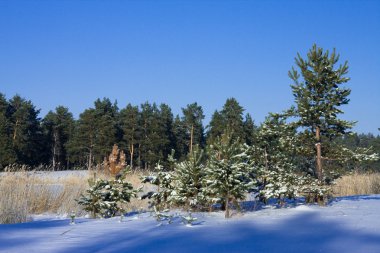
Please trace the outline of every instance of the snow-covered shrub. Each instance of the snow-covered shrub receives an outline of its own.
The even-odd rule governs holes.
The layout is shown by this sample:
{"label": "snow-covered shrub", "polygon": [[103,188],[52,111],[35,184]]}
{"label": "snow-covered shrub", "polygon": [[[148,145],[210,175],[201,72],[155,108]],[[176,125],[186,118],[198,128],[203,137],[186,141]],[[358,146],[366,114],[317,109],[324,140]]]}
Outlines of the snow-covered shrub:
{"label": "snow-covered shrub", "polygon": [[132,197],[136,197],[138,190],[135,190],[131,184],[121,179],[108,180],[102,179],[95,179],[97,180],[89,182],[91,187],[77,200],[79,204],[84,206],[84,210],[90,212],[94,218],[100,216],[105,218],[112,217],[119,213],[121,214],[125,212],[124,207],[130,201]]}
{"label": "snow-covered shrub", "polygon": [[371,147],[367,148],[359,147],[354,150],[349,149],[345,147],[340,147],[338,156],[345,166],[352,170],[360,170],[363,164],[379,161],[379,154],[373,152],[373,148]]}
{"label": "snow-covered shrub", "polygon": [[282,205],[285,203],[286,199],[293,199],[304,196],[307,203],[318,203],[322,205],[331,197],[331,185],[322,184],[316,179],[308,175],[297,173],[279,168],[272,169],[270,170],[260,172],[259,182],[260,186],[258,192],[260,199],[265,203],[272,198],[277,199],[278,203]]}
{"label": "snow-covered shrub", "polygon": [[163,166],[158,163],[155,168],[155,174],[153,175],[146,176],[142,178],[142,183],[149,183],[157,187],[157,191],[151,191],[145,194],[140,198],[145,199],[147,198],[151,200],[151,205],[159,210],[170,207],[171,203],[171,197],[174,193],[174,182],[173,184],[174,177],[172,171],[167,171]]}
{"label": "snow-covered shrub", "polygon": [[261,186],[262,186],[259,190],[259,195],[262,201],[266,202],[269,199],[274,198],[278,200],[279,204],[283,205],[285,203],[285,199],[294,199],[300,196],[300,192],[304,183],[304,177],[297,174],[293,172],[280,167],[277,167],[270,170],[263,169],[260,174]]}
{"label": "snow-covered shrub", "polygon": [[249,147],[246,145],[240,143],[239,140],[233,140],[231,133],[224,133],[220,138],[218,137],[215,143],[209,147],[209,159],[206,169],[205,167],[206,179],[205,193],[215,202],[222,203],[225,207],[225,217],[229,219],[229,204],[232,203],[239,209],[238,200],[244,199],[247,192],[254,184],[250,177],[253,169],[251,165],[248,153]]}
{"label": "snow-covered shrub", "polygon": [[318,180],[308,175],[308,176],[304,178],[304,182],[301,188],[302,195],[306,196],[305,197],[306,203],[317,203],[321,205],[325,205],[328,200],[331,196],[332,190],[330,185],[321,184]]}
{"label": "snow-covered shrub", "polygon": [[208,202],[207,197],[204,191],[205,177],[205,167],[203,163],[204,157],[204,151],[199,148],[200,147],[195,147],[189,155],[185,161],[179,163],[177,162],[174,163],[174,190],[172,193],[170,198],[172,202],[178,206],[184,206],[186,210],[192,209],[196,210],[200,210],[204,209]]}
{"label": "snow-covered shrub", "polygon": [[251,157],[253,165],[258,168],[257,175],[258,186],[257,191],[261,201],[265,202],[269,199],[273,198],[277,199],[280,204],[284,203],[285,199],[290,199],[298,197],[304,181],[302,173],[297,172],[293,157],[296,150],[297,143],[296,133],[293,125],[287,124],[281,116],[276,114],[270,114],[258,130],[256,134],[257,141],[251,148]]}

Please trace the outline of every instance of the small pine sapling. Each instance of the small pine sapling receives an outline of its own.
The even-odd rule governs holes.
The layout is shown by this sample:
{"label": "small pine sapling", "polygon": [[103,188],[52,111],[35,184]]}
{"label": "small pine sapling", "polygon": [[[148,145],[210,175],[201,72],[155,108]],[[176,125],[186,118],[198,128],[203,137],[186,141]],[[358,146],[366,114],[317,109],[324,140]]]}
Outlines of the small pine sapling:
{"label": "small pine sapling", "polygon": [[194,209],[197,210],[203,209],[207,203],[206,196],[204,190],[205,179],[204,164],[204,152],[197,146],[195,146],[188,156],[186,160],[182,162],[174,164],[174,180],[175,190],[171,200],[177,205],[180,206],[184,206],[186,210]]}
{"label": "small pine sapling", "polygon": [[[149,183],[156,186],[158,190],[148,192],[141,197],[141,199],[149,199],[153,202],[150,204],[159,210],[170,207],[170,205],[172,202],[172,198],[175,189],[173,180],[174,176],[172,171],[164,168],[161,164],[157,163],[155,169],[156,173],[154,175],[146,176],[142,178],[142,183]],[[174,151],[173,151],[168,160],[172,165],[175,161],[173,157]]]}
{"label": "small pine sapling", "polygon": [[190,212],[189,211],[187,216],[181,216],[183,223],[188,226],[192,226],[193,224],[193,222],[197,221],[197,218],[192,216],[192,213]]}
{"label": "small pine sapling", "polygon": [[76,215],[74,211],[73,210],[70,214],[70,225],[74,225],[75,223],[75,219]]}
{"label": "small pine sapling", "polygon": [[209,147],[210,153],[210,158],[205,170],[206,176],[206,190],[208,195],[213,196],[213,200],[217,200],[225,206],[225,218],[230,218],[230,203],[233,203],[239,209],[238,200],[245,198],[245,195],[249,189],[253,187],[255,183],[251,179],[251,172],[254,170],[250,164],[250,158],[248,154],[249,146],[239,143],[239,139],[234,140],[231,133],[226,132],[221,137],[218,137],[215,143]]}
{"label": "small pine sapling", "polygon": [[82,194],[80,198],[77,201],[79,204],[84,206],[84,210],[90,212],[95,219],[98,215],[104,218],[112,217],[119,213],[122,214],[125,212],[124,206],[130,202],[131,198],[135,197],[140,190],[141,189],[134,189],[130,183],[119,178],[111,180],[97,179],[95,181],[89,180],[90,188],[86,192],[86,194]]}
{"label": "small pine sapling", "polygon": [[162,222],[165,221],[167,221],[169,225],[170,223],[171,225],[172,221],[173,216],[169,214],[168,215],[169,209],[166,209],[162,211],[159,211],[154,205],[154,215],[153,215],[156,219],[157,222],[159,222],[159,225],[162,225]]}

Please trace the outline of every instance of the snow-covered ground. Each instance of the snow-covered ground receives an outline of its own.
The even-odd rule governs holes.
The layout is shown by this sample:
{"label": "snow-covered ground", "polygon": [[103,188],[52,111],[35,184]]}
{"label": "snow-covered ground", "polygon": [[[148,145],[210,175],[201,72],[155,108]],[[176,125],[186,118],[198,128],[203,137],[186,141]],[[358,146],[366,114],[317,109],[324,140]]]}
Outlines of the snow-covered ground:
{"label": "snow-covered ground", "polygon": [[189,252],[277,252],[286,253],[290,252],[315,253],[319,252],[370,253],[380,253],[380,195],[339,198],[326,207],[300,205],[296,207],[279,209],[268,207],[257,211],[244,213],[244,215],[225,220],[222,213],[198,213],[194,214],[198,219],[195,225],[189,227],[182,224],[179,218],[175,219],[172,224],[164,224],[160,226],[149,213],[127,216],[121,223],[119,217],[109,219],[95,220],[83,218],[76,219],[76,225],[70,225],[69,218],[57,218],[47,215],[35,216],[33,222],[9,225],[0,225],[0,252],[68,252],[72,253],[87,252],[178,252],[182,253]]}

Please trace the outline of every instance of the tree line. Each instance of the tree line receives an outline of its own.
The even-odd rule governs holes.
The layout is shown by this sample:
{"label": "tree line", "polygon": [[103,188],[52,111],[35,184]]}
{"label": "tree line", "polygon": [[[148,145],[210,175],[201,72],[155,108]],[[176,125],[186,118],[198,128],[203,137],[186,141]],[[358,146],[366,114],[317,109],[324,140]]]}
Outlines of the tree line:
{"label": "tree line", "polygon": [[[349,81],[347,62],[336,68],[339,57],[334,51],[326,51],[314,45],[303,59],[299,54],[295,59],[296,67],[289,71],[289,77],[294,81],[291,87],[294,97],[295,105],[279,114],[270,114],[262,124],[256,126],[250,113],[244,114],[244,109],[235,98],[228,98],[221,109],[214,112],[209,124],[205,126],[203,122],[205,116],[202,107],[196,103],[189,104],[183,108],[181,115],[174,115],[168,104],[144,103],[139,106],[130,104],[120,109],[116,103],[107,98],[97,99],[92,107],[84,110],[76,120],[67,107],[59,106],[53,111],[49,111],[43,118],[39,117],[40,110],[36,109],[31,101],[16,95],[8,100],[4,94],[0,94],[0,170],[11,164],[24,164],[32,166],[47,164],[56,169],[91,168],[101,163],[110,153],[113,145],[117,144],[127,155],[126,159],[128,164],[135,168],[152,168],[159,162],[166,164],[170,153],[175,150],[175,159],[182,162],[195,146],[206,150],[221,136],[226,133],[231,134],[231,139],[255,147],[259,150],[256,160],[261,160],[264,165],[270,163],[272,158],[277,159],[279,153],[286,154],[280,160],[284,162],[289,161],[302,171],[309,171],[322,180],[322,165],[326,167],[358,167],[357,161],[367,159],[371,152],[380,153],[379,136],[353,134],[350,130],[354,123],[342,120],[337,117],[344,112],[339,108],[348,103],[351,90],[340,86]],[[361,168],[374,168],[373,164],[366,167],[360,162]]]}
{"label": "tree line", "polygon": [[203,148],[210,143],[227,128],[234,130],[235,135],[247,143],[253,143],[254,133],[256,127],[251,116],[245,113],[243,108],[234,97],[228,99],[221,110],[214,113],[207,131],[203,123],[204,115],[202,107],[196,103],[189,104],[182,109],[182,114],[174,116],[170,107],[166,104],[144,103],[139,106],[129,104],[125,107],[120,109],[115,101],[113,104],[109,98],[98,99],[94,102],[94,106],[83,111],[76,120],[67,107],[59,106],[53,111],[49,111],[43,118],[39,117],[40,110],[36,109],[31,101],[16,95],[8,100],[5,95],[0,93],[0,169],[12,164],[22,164],[33,166],[47,164],[56,169],[67,169],[76,167],[89,168],[101,163],[110,153],[113,145],[116,144],[127,153],[127,163],[133,167],[146,168],[151,168],[159,161],[165,161],[172,150],[176,150],[176,159],[184,159],[194,146],[198,145]]}

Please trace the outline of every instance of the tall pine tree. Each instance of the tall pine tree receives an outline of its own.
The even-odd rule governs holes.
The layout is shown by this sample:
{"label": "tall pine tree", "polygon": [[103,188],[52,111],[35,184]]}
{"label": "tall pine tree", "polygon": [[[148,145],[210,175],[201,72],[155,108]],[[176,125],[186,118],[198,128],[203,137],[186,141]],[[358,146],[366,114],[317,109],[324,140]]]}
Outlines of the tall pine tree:
{"label": "tall pine tree", "polygon": [[97,143],[96,138],[97,127],[96,122],[95,110],[93,108],[87,109],[79,115],[79,119],[75,124],[75,129],[74,133],[73,138],[71,138],[67,146],[69,155],[69,162],[74,163],[77,165],[86,166],[89,170],[93,168],[94,162],[94,148]]}
{"label": "tall pine tree", "polygon": [[92,168],[94,164],[100,164],[109,153],[113,145],[118,142],[118,108],[115,101],[113,105],[109,99],[104,98],[103,100],[97,99],[94,104],[95,108],[86,109],[80,116],[75,128],[75,133],[68,145],[71,160],[82,165],[86,165],[88,169]]}
{"label": "tall pine tree", "polygon": [[158,119],[159,123],[159,130],[158,128],[159,136],[159,140],[156,153],[157,152],[161,154],[160,155],[159,159],[162,160],[167,158],[171,153],[175,146],[175,139],[173,131],[173,114],[170,107],[168,105],[164,104],[160,104],[159,111]]}
{"label": "tall pine tree", "polygon": [[248,112],[245,117],[245,119],[243,123],[244,135],[245,138],[244,139],[246,144],[249,145],[253,145],[255,141],[255,133],[257,129],[251,116]]}
{"label": "tall pine tree", "polygon": [[148,169],[159,161],[162,156],[162,153],[158,153],[159,151],[158,145],[160,144],[160,123],[158,118],[159,114],[159,109],[155,103],[151,104],[147,102],[141,105],[140,122],[141,136],[141,140],[139,144],[139,154],[138,158],[139,162],[139,166],[143,166],[144,169]]}
{"label": "tall pine tree", "polygon": [[110,151],[115,143],[117,143],[120,141],[119,126],[118,124],[119,120],[119,111],[116,100],[113,104],[108,98],[103,98],[102,100],[98,99],[94,102],[94,105],[97,129],[96,138],[97,143],[94,148],[95,150],[95,159],[98,164],[103,161],[104,157],[108,156]]}
{"label": "tall pine tree", "polygon": [[173,131],[175,142],[174,149],[176,150],[175,154],[175,158],[179,160],[184,160],[188,152],[188,140],[187,129],[186,125],[181,119],[178,115],[177,115],[174,120],[173,125]]}
{"label": "tall pine tree", "polygon": [[293,114],[298,118],[298,124],[303,129],[306,136],[314,139],[316,162],[315,172],[320,182],[323,178],[322,164],[323,146],[322,142],[324,137],[332,139],[340,135],[344,134],[353,126],[353,122],[342,120],[337,117],[344,112],[339,108],[348,103],[351,90],[340,86],[350,80],[346,76],[348,72],[348,65],[346,61],[343,65],[336,66],[339,60],[339,55],[337,55],[334,49],[331,53],[313,45],[307,55],[307,59],[302,58],[299,53],[295,59],[299,72],[294,67],[289,73],[289,77],[295,82],[291,86],[295,99],[296,107]]}
{"label": "tall pine tree", "polygon": [[202,107],[200,106],[196,103],[191,103],[193,104],[188,104],[186,108],[182,108],[183,115],[182,119],[187,129],[188,139],[189,152],[191,153],[194,145],[198,145],[201,147],[203,147],[205,143],[204,134],[204,128],[202,122],[205,116],[204,116]]}
{"label": "tall pine tree", "polygon": [[215,110],[215,111],[212,116],[209,124],[207,128],[208,128],[207,133],[207,143],[210,144],[214,143],[216,141],[217,137],[222,135],[225,129],[224,119],[219,111]]}
{"label": "tall pine tree", "polygon": [[139,110],[138,106],[133,106],[129,103],[125,108],[120,111],[120,116],[121,126],[123,133],[123,140],[129,152],[129,158],[131,169],[134,165],[134,158],[136,154],[136,150],[141,137],[141,132],[139,124]]}
{"label": "tall pine tree", "polygon": [[0,170],[7,166],[8,165],[15,162],[16,160],[16,156],[14,152],[13,153],[11,134],[10,124],[8,112],[9,112],[9,104],[5,97],[6,96],[1,93],[0,94],[0,144],[1,142],[0,149]]}
{"label": "tall pine tree", "polygon": [[43,148],[44,146],[42,129],[40,125],[40,119],[38,116],[39,112],[32,103],[32,102],[24,99],[17,95],[15,95],[9,102],[9,126],[11,136],[12,148],[16,156],[15,162],[20,164],[35,165],[45,162],[46,154]]}
{"label": "tall pine tree", "polygon": [[45,134],[47,138],[47,145],[49,149],[49,155],[51,163],[54,169],[67,167],[68,169],[67,145],[73,133],[74,123],[73,115],[69,112],[68,108],[62,106],[58,106],[55,111],[49,111],[47,115],[43,118],[42,124]]}
{"label": "tall pine tree", "polygon": [[238,102],[235,98],[230,98],[226,100],[226,101],[221,111],[220,112],[216,111],[213,115],[211,119],[207,136],[208,136],[208,142],[209,144],[214,142],[218,136],[220,136],[226,131],[232,133],[232,139],[238,139],[242,142],[245,142],[245,138],[246,136],[244,126],[243,117],[243,113],[244,109]]}

